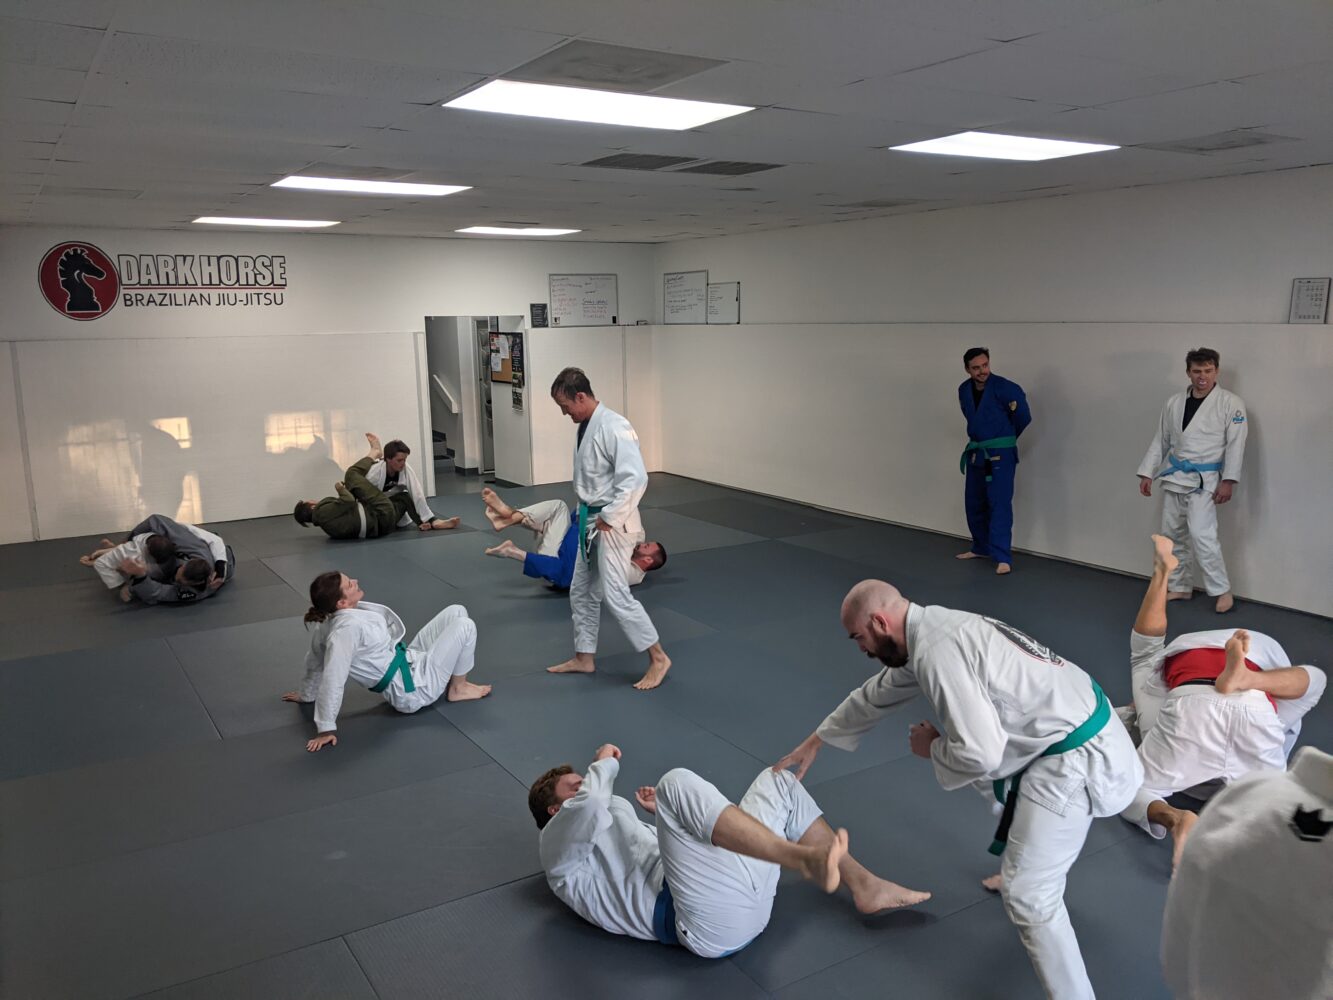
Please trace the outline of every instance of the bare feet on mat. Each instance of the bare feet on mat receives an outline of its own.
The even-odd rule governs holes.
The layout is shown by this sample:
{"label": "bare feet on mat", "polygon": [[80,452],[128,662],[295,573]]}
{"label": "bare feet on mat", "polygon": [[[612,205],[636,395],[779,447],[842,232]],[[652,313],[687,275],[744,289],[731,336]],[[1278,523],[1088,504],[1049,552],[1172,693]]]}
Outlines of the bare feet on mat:
{"label": "bare feet on mat", "polygon": [[1250,634],[1241,628],[1235,631],[1225,644],[1226,665],[1215,681],[1215,689],[1218,693],[1225,694],[1245,690],[1251,686],[1250,677],[1253,672],[1248,669],[1245,659],[1250,647]]}
{"label": "bare feet on mat", "polygon": [[508,515],[500,514],[491,507],[487,507],[485,511],[486,516],[495,531],[499,532],[522,521],[522,515],[511,510]]}
{"label": "bare feet on mat", "polygon": [[1227,613],[1234,607],[1234,599],[1232,593],[1229,591],[1219,596],[1216,600],[1215,607],[1216,613]]}
{"label": "bare feet on mat", "polygon": [[490,694],[492,690],[492,685],[480,685],[474,684],[461,677],[451,678],[447,691],[446,697],[449,702],[476,700],[483,698]]}
{"label": "bare feet on mat", "polygon": [[658,657],[652,657],[647,671],[643,677],[632,686],[639,690],[650,690],[659,686],[665,678],[672,664],[672,660],[663,653]]}
{"label": "bare feet on mat", "polygon": [[890,881],[876,877],[870,884],[858,890],[853,890],[854,904],[859,913],[871,914],[886,910],[914,906],[931,898],[931,893],[909,889]]}
{"label": "bare feet on mat", "polygon": [[814,848],[811,853],[801,864],[801,870],[804,877],[816,883],[827,893],[835,892],[840,882],[839,865],[848,852],[849,840],[847,829],[837,829],[833,839],[826,847]]}
{"label": "bare feet on mat", "polygon": [[483,500],[488,509],[503,518],[510,518],[515,512],[509,505],[505,504],[496,492],[488,487],[484,487],[481,494]]}
{"label": "bare feet on mat", "polygon": [[982,558],[985,558],[979,554],[969,550],[965,552],[960,553],[955,556],[956,559],[963,560]]}
{"label": "bare feet on mat", "polygon": [[457,527],[461,519],[457,516],[447,518],[434,518],[429,524],[431,530],[451,530]]}
{"label": "bare feet on mat", "polygon": [[505,539],[499,544],[484,550],[486,555],[503,558],[508,558],[521,560],[525,558],[526,552],[509,539]]}
{"label": "bare feet on mat", "polygon": [[383,456],[382,446],[380,440],[374,433],[366,432],[365,436],[370,446],[369,456],[378,462]]}
{"label": "bare feet on mat", "polygon": [[981,880],[981,884],[984,889],[989,892],[998,893],[1002,891],[1003,885],[1003,876],[999,873]]}
{"label": "bare feet on mat", "polygon": [[571,673],[593,673],[595,669],[595,664],[592,656],[588,654],[577,654],[569,660],[547,668],[547,672],[556,674]]}
{"label": "bare feet on mat", "polygon": [[1013,571],[1010,563],[998,563],[995,571],[996,575],[1007,575]]}

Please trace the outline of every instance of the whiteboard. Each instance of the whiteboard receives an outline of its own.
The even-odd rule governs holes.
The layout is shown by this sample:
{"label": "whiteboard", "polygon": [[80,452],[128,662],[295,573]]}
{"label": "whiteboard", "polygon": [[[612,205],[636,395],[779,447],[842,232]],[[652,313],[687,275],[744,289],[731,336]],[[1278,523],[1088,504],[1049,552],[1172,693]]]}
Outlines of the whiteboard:
{"label": "whiteboard", "polygon": [[708,271],[697,271],[665,273],[663,290],[664,324],[704,324],[706,320],[706,302],[708,283]]}
{"label": "whiteboard", "polygon": [[707,324],[740,324],[740,297],[739,282],[712,283],[707,286]]}
{"label": "whiteboard", "polygon": [[567,326],[574,327],[616,325],[618,318],[618,280],[616,274],[549,274],[549,282],[552,326]]}

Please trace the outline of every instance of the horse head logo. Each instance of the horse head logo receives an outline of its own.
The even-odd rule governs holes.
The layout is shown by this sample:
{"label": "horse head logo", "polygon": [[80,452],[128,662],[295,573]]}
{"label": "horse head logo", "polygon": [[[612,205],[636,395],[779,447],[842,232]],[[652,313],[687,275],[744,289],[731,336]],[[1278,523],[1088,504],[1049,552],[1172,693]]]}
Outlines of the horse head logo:
{"label": "horse head logo", "polygon": [[98,247],[90,243],[72,241],[58,244],[46,252],[39,266],[38,279],[43,295],[54,310],[69,319],[84,321],[100,318],[116,304],[119,287],[119,276],[111,259]]}
{"label": "horse head logo", "polygon": [[101,312],[101,308],[94,291],[86,282],[84,276],[88,275],[95,279],[106,278],[106,272],[92,261],[85,247],[74,247],[65,251],[59,261],[58,270],[61,286],[68,295],[65,311],[69,313]]}

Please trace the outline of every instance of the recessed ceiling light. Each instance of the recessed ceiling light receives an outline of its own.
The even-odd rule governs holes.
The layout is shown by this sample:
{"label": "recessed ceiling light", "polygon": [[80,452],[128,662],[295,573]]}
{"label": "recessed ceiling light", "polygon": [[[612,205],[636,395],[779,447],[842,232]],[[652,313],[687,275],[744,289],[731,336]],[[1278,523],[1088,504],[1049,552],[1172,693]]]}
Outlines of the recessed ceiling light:
{"label": "recessed ceiling light", "polygon": [[292,175],[274,183],[273,187],[337,192],[432,197],[447,195],[472,189],[466,186],[346,179],[324,177]]}
{"label": "recessed ceiling light", "polygon": [[676,130],[688,129],[753,110],[750,106],[703,102],[502,80],[496,80],[447,103],[443,107],[593,123]]}
{"label": "recessed ceiling light", "polygon": [[1118,149],[1118,146],[977,132],[965,132],[931,140],[891,147],[892,150],[962,156],[1030,161],[1035,161]]}
{"label": "recessed ceiling light", "polygon": [[567,235],[581,232],[581,229],[562,229],[554,228],[475,226],[462,229],[455,230],[456,233],[486,235],[539,236],[556,236]]}
{"label": "recessed ceiling light", "polygon": [[339,221],[254,218],[231,217],[199,217],[192,221],[197,224],[291,228],[320,228],[338,225]]}

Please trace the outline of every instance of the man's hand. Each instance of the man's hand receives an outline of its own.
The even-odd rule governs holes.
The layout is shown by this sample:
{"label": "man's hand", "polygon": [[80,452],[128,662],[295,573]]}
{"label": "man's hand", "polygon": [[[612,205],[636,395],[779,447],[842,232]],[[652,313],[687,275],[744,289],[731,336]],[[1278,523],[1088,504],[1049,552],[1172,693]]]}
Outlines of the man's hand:
{"label": "man's hand", "polygon": [[317,752],[326,745],[333,746],[337,746],[337,736],[335,732],[321,734],[307,742],[306,747],[307,751],[312,752]]}
{"label": "man's hand", "polygon": [[796,765],[795,777],[800,781],[806,774],[823,744],[822,740],[817,733],[813,733],[796,748],[777,762],[773,767],[773,771],[781,771]]}
{"label": "man's hand", "polygon": [[1151,497],[1152,493],[1152,481],[1149,477],[1139,476],[1139,492],[1145,497]]}
{"label": "man's hand", "polygon": [[141,559],[133,558],[128,558],[122,560],[117,568],[124,574],[131,577],[141,577],[147,575],[147,569],[145,564]]}
{"label": "man's hand", "polygon": [[604,532],[611,532],[615,530],[611,525],[604,521],[598,516],[595,521],[595,526],[596,530]]}
{"label": "man's hand", "polygon": [[655,815],[656,807],[655,787],[651,786],[642,786],[636,791],[635,796],[637,803],[646,811]]}
{"label": "man's hand", "polygon": [[225,577],[214,572],[210,577],[208,584],[208,590],[215,591],[221,587],[226,581]]}
{"label": "man's hand", "polygon": [[286,702],[305,703],[297,691],[290,691],[282,694],[282,700]]}
{"label": "man's hand", "polygon": [[940,735],[933,725],[925,720],[909,728],[909,742],[912,753],[926,759],[930,759],[931,755],[930,747],[934,740],[938,739]]}
{"label": "man's hand", "polygon": [[594,762],[600,761],[612,757],[620,761],[623,752],[617,746],[608,743],[599,747],[595,753]]}
{"label": "man's hand", "polygon": [[420,531],[427,531],[432,530],[432,522],[421,522],[418,527]]}
{"label": "man's hand", "polygon": [[1212,494],[1216,505],[1226,504],[1232,497],[1233,490],[1235,485],[1234,481],[1223,480],[1218,485],[1218,489]]}

